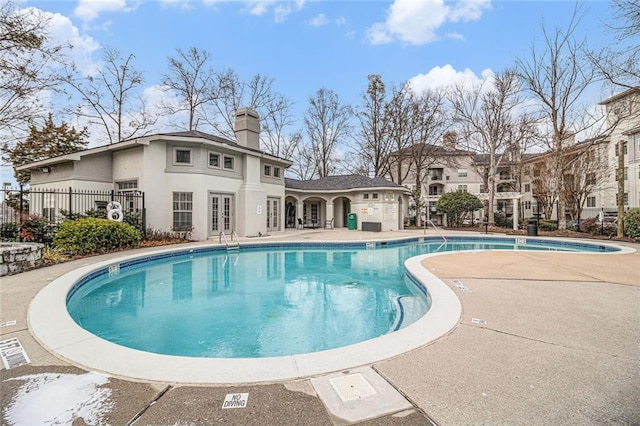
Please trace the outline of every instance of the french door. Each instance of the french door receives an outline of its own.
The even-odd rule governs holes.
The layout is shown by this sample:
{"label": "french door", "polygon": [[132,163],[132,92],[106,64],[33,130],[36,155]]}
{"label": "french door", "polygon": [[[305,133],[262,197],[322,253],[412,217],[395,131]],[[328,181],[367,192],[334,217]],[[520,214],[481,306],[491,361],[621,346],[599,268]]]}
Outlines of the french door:
{"label": "french door", "polygon": [[273,198],[268,198],[266,207],[267,221],[267,231],[278,231],[280,226],[279,222],[280,208],[279,209],[280,200]]}
{"label": "french door", "polygon": [[234,199],[233,195],[227,194],[223,194],[209,193],[209,215],[210,219],[209,224],[209,235],[214,236],[219,235],[220,232],[230,233],[234,228]]}

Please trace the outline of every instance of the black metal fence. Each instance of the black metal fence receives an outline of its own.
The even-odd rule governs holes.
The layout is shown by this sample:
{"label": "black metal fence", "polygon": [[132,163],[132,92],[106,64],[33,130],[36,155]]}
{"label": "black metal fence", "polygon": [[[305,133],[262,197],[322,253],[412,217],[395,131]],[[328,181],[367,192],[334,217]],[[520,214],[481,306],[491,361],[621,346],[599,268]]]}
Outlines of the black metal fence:
{"label": "black metal fence", "polygon": [[[33,241],[47,243],[51,233],[62,221],[84,217],[107,218],[109,203],[113,203],[110,207],[120,207],[123,221],[134,226],[145,236],[145,200],[144,193],[139,191],[120,191],[108,190],[104,191],[68,189],[21,188],[12,188],[5,186],[0,191],[0,240],[8,241]],[[34,232],[33,228],[46,227],[49,231]],[[27,228],[33,231],[29,234]]]}

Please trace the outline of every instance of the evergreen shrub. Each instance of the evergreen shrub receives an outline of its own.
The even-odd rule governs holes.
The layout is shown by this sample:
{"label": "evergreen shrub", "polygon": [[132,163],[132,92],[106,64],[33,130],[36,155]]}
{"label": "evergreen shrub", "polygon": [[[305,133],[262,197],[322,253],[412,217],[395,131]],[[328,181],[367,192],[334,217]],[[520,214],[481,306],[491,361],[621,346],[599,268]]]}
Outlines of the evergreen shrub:
{"label": "evergreen shrub", "polygon": [[640,208],[635,208],[627,212],[624,218],[624,232],[626,236],[632,238],[636,239],[640,239]]}
{"label": "evergreen shrub", "polygon": [[72,255],[84,255],[105,252],[119,249],[135,247],[141,240],[141,236],[138,230],[134,227],[126,223],[96,218],[81,218],[83,219],[65,221],[60,226],[54,240],[54,244],[59,250]]}

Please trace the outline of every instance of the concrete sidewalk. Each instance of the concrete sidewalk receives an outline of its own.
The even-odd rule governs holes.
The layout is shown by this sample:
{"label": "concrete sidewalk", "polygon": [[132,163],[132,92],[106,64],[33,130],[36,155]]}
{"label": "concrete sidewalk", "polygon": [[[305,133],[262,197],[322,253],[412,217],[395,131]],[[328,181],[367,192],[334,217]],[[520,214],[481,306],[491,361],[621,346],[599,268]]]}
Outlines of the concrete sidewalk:
{"label": "concrete sidewalk", "polygon": [[[459,323],[447,336],[411,352],[352,371],[282,383],[223,386],[182,386],[169,383],[143,383],[86,372],[47,352],[28,332],[27,307],[38,291],[53,279],[76,268],[120,255],[114,254],[94,257],[2,278],[0,286],[0,322],[16,321],[15,325],[0,327],[0,340],[18,337],[32,363],[0,372],[2,423],[23,425],[54,423],[45,413],[57,412],[58,423],[162,425],[187,424],[324,425],[353,423],[383,425],[570,424],[640,424],[640,254],[584,254],[514,251],[508,252],[452,253],[425,259],[423,266],[446,282],[460,299],[464,310]],[[370,233],[341,230],[284,231],[272,239],[286,241],[363,240],[407,237],[424,233],[413,231]],[[356,380],[363,378],[373,386],[375,394],[336,404],[324,393],[328,383],[338,390],[337,379],[355,379],[345,392],[362,389]],[[222,409],[226,396],[232,394],[249,394],[245,408]],[[375,410],[393,398],[388,410],[379,414]],[[92,395],[91,401],[73,399],[75,394]],[[392,388],[384,394],[379,377]],[[638,244],[626,244],[638,250]],[[470,291],[460,291],[460,284]]]}

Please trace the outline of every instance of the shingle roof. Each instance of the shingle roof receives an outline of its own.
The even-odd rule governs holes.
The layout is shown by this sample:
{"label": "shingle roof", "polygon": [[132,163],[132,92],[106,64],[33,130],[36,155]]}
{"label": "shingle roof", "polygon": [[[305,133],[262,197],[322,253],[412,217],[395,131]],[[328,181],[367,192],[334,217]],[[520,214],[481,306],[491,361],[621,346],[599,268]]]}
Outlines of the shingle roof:
{"label": "shingle roof", "polygon": [[338,176],[330,176],[313,180],[298,180],[289,178],[285,178],[285,188],[289,189],[308,190],[312,190],[316,191],[323,190],[343,190],[365,188],[378,188],[401,189],[407,189],[398,184],[381,177],[370,178],[362,175],[340,175]]}
{"label": "shingle roof", "polygon": [[238,146],[237,143],[228,139],[213,135],[203,132],[195,130],[186,131],[163,133],[159,133],[158,135],[170,136],[175,137],[182,137],[201,138],[221,143],[230,144],[228,145]]}

